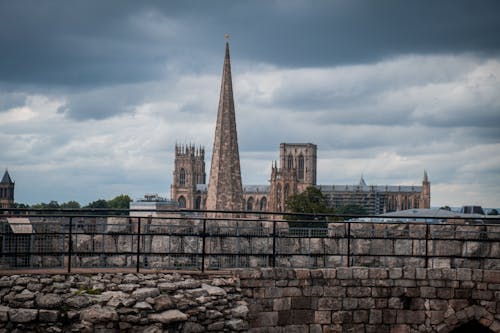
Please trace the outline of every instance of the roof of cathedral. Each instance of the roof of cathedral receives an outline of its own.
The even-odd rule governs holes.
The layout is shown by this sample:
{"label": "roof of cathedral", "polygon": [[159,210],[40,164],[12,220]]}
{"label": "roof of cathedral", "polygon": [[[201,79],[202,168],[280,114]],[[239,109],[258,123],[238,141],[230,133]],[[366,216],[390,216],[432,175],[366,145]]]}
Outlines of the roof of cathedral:
{"label": "roof of cathedral", "polygon": [[11,184],[15,183],[11,180],[10,174],[9,176],[8,170],[5,170],[5,172],[2,179],[0,183],[6,183]]}
{"label": "roof of cathedral", "polygon": [[270,186],[268,185],[243,185],[243,192],[246,193],[269,193],[270,191]]}
{"label": "roof of cathedral", "polygon": [[423,186],[393,185],[319,185],[318,188],[323,192],[422,192]]}

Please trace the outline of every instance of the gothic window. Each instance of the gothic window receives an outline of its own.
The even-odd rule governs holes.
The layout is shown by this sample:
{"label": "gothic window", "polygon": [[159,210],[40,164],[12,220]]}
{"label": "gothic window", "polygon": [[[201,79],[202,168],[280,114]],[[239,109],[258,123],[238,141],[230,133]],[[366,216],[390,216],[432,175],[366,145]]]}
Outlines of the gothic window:
{"label": "gothic window", "polygon": [[180,186],[185,186],[186,180],[186,173],[184,169],[185,168],[181,168],[179,178],[179,182]]}
{"label": "gothic window", "polygon": [[186,208],[186,198],[185,200],[184,196],[180,196],[178,200],[179,208]]}
{"label": "gothic window", "polygon": [[288,156],[287,163],[287,169],[291,170],[293,167],[293,157],[291,154]]}
{"label": "gothic window", "polygon": [[277,211],[280,212],[281,210],[281,185],[279,184],[278,183],[276,193]]}
{"label": "gothic window", "polygon": [[284,188],[284,199],[286,200],[288,198],[290,190],[289,189],[289,184],[286,184]]}
{"label": "gothic window", "polygon": [[254,201],[253,197],[250,197],[247,201],[247,211],[252,211],[253,209],[253,205]]}
{"label": "gothic window", "polygon": [[200,208],[201,210],[201,197],[199,196],[197,196],[195,202],[195,209],[199,210]]}
{"label": "gothic window", "polygon": [[263,197],[260,202],[260,211],[264,211],[268,208],[266,207],[267,205],[267,201],[266,197]]}
{"label": "gothic window", "polygon": [[297,178],[302,181],[304,180],[304,158],[302,154],[301,154],[298,159],[298,163]]}

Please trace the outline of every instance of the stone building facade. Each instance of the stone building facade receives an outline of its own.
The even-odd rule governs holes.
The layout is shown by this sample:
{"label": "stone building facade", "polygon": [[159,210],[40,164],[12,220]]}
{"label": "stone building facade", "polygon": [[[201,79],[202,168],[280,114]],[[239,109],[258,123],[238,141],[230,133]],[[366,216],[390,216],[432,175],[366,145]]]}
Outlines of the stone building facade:
{"label": "stone building facade", "polygon": [[13,206],[14,202],[14,192],[15,184],[12,180],[7,170],[6,170],[0,182],[0,208],[10,208]]}

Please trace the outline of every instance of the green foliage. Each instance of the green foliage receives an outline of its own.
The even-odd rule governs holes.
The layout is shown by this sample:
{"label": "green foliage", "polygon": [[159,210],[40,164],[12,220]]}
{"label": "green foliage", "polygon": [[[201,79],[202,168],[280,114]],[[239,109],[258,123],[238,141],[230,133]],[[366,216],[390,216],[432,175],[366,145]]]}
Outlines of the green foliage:
{"label": "green foliage", "polygon": [[94,295],[98,295],[102,294],[102,290],[97,288],[92,288],[88,289],[84,287],[81,287],[73,293],[76,295],[80,295],[87,294]]}
{"label": "green foliage", "polygon": [[447,205],[440,207],[440,209],[447,210],[447,211],[451,211],[451,208]]}
{"label": "green foliage", "polygon": [[323,222],[316,222],[320,220],[322,214],[331,214],[333,211],[328,206],[327,200],[323,193],[318,189],[311,186],[301,193],[289,197],[286,202],[288,210],[293,213],[308,214],[312,214],[303,216],[289,215],[285,217],[292,222],[288,222],[292,233],[294,228],[327,228],[327,223]]}
{"label": "green foliage", "polygon": [[65,209],[77,209],[81,208],[80,204],[78,202],[74,201],[69,201],[65,203],[62,203],[60,206],[60,208]]}
{"label": "green foliage", "polygon": [[109,208],[118,209],[129,209],[130,205],[130,202],[133,200],[127,195],[121,194],[112,199],[107,202]]}
{"label": "green foliage", "polygon": [[363,207],[359,205],[353,204],[348,204],[343,206],[335,208],[335,212],[338,214],[345,215],[367,215],[367,210]]}
{"label": "green foliage", "polygon": [[91,202],[86,206],[83,208],[88,208],[101,209],[110,208],[107,201],[103,199],[98,199],[98,200]]}

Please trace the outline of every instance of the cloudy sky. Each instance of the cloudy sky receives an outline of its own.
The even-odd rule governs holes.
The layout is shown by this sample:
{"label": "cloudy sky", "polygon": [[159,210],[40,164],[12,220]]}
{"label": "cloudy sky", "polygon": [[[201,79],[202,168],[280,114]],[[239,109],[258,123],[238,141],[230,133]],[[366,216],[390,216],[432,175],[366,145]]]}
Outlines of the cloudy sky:
{"label": "cloudy sky", "polygon": [[175,143],[191,143],[207,147],[207,175],[209,169],[225,45],[224,34],[229,33],[243,183],[248,184],[268,184],[271,161],[278,159],[280,142],[310,142],[318,145],[318,184],[356,184],[362,174],[369,185],[419,185],[426,169],[432,183],[432,206],[474,204],[500,208],[500,1],[486,1],[389,1],[310,1],[306,0],[258,1],[72,1],[0,0],[0,169],[7,169],[16,183],[16,201],[27,203],[76,200],[83,204],[100,198],[109,199],[123,193],[137,199],[145,193],[156,193],[168,197],[171,184]]}

